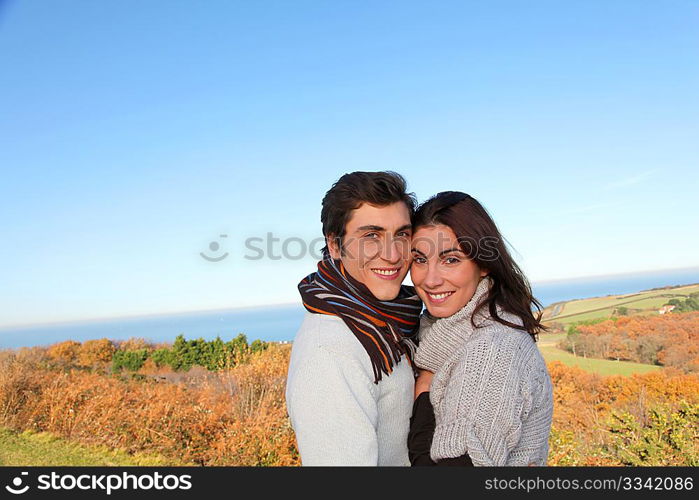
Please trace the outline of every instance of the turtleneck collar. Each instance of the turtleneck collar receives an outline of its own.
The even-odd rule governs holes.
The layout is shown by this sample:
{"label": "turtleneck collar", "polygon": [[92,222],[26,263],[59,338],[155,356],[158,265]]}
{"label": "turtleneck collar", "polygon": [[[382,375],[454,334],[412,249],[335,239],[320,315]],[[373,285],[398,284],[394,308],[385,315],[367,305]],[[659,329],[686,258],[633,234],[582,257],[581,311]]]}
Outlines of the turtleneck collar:
{"label": "turtleneck collar", "polygon": [[[475,329],[471,320],[478,305],[486,300],[494,280],[487,276],[481,279],[472,297],[466,305],[452,315],[444,318],[435,318],[426,311],[420,318],[419,345],[415,358],[415,364],[420,368],[436,372],[449,357],[471,337],[476,329],[496,323],[491,317],[487,307],[480,309],[474,321],[477,327]],[[500,317],[516,324],[521,324],[521,319],[505,312],[498,306],[496,311]]]}

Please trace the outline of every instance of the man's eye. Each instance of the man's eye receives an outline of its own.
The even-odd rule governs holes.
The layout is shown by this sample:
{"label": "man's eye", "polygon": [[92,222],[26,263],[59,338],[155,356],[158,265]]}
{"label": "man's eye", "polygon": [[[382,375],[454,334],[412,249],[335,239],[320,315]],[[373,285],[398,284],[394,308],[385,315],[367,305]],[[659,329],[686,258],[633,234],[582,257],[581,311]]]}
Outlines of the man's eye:
{"label": "man's eye", "polygon": [[398,235],[396,236],[401,237],[410,237],[410,233],[406,231],[402,231],[396,234]]}
{"label": "man's eye", "polygon": [[374,232],[370,233],[365,234],[366,239],[367,238],[374,239],[378,237],[378,233]]}

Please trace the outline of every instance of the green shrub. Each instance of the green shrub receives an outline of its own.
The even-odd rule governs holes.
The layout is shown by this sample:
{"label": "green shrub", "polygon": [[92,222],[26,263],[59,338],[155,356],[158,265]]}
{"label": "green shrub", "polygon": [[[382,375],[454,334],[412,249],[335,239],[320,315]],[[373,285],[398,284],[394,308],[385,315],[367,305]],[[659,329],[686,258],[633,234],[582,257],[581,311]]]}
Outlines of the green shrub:
{"label": "green shrub", "polygon": [[118,371],[122,369],[125,369],[129,371],[136,371],[141,368],[148,357],[148,351],[144,349],[125,351],[119,350],[114,353],[112,360],[112,366],[114,371]]}
{"label": "green shrub", "polygon": [[679,408],[673,410],[664,405],[654,406],[647,411],[642,422],[628,412],[613,412],[608,426],[611,438],[604,451],[607,455],[618,459],[623,465],[636,466],[665,466],[670,465],[699,466],[699,405],[681,401]]}
{"label": "green shrub", "polygon": [[150,357],[156,365],[158,367],[171,366],[173,361],[173,355],[171,350],[167,348],[161,348],[154,351],[150,354]]}

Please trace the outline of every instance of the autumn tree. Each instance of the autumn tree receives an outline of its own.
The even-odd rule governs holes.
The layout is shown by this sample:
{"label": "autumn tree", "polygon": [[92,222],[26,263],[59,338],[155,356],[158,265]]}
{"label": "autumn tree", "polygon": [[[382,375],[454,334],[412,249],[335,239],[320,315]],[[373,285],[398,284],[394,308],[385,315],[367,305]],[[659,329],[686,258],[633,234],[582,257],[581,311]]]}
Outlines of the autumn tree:
{"label": "autumn tree", "polygon": [[115,351],[115,346],[108,338],[102,338],[102,339],[86,341],[79,347],[77,361],[81,366],[93,366],[97,364],[110,363]]}
{"label": "autumn tree", "polygon": [[577,355],[607,359],[624,360],[679,368],[687,372],[699,372],[699,311],[686,313],[658,315],[654,316],[623,316],[593,324],[582,324],[574,325],[569,328],[567,338],[561,343],[561,347]]}
{"label": "autumn tree", "polygon": [[48,356],[54,360],[68,364],[72,364],[77,361],[81,346],[80,342],[72,340],[69,340],[54,344],[49,347],[47,352]]}

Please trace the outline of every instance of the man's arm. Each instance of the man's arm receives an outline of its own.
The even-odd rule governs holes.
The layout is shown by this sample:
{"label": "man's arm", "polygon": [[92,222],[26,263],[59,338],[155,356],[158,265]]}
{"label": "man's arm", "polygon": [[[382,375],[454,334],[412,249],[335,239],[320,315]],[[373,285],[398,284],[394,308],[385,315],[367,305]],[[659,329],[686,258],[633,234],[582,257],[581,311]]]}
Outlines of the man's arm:
{"label": "man's arm", "polygon": [[287,395],[287,408],[296,437],[303,465],[351,465],[374,466],[378,465],[378,446],[376,430],[378,419],[375,384],[358,362],[347,355],[331,351],[320,345],[306,351],[306,355],[290,374]]}

